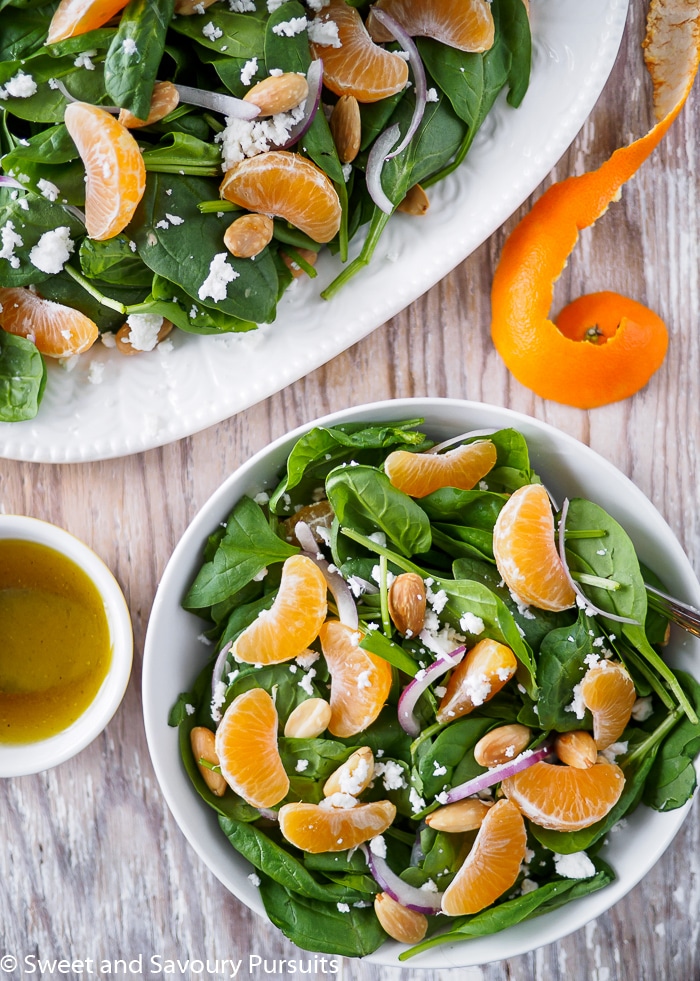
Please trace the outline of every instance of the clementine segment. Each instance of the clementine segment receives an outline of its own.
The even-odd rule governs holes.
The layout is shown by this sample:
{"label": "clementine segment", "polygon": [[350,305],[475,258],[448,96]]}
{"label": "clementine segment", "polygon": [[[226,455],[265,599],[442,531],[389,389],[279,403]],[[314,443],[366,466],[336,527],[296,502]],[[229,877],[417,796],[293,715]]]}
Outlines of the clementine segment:
{"label": "clementine segment", "polygon": [[500,512],[494,527],[493,548],[497,568],[508,587],[523,603],[545,610],[559,611],[572,607],[575,602],[575,593],[566,573],[556,547],[554,522],[550,501],[543,485],[531,484],[520,488],[513,493]]}
{"label": "clementine segment", "polygon": [[337,192],[326,174],[309,159],[299,154],[281,150],[265,152],[241,161],[228,170],[220,187],[222,197],[252,212],[280,217],[306,233],[316,242],[323,243],[330,241],[339,231],[342,210]]}
{"label": "clementine segment", "polygon": [[486,638],[477,643],[451,673],[445,692],[436,714],[438,722],[444,723],[467,714],[496,695],[513,676],[517,668],[517,661],[512,650],[506,646],[494,640]]}
{"label": "clementine segment", "polygon": [[392,681],[391,666],[381,658],[359,647],[362,634],[338,621],[331,620],[324,623],[320,631],[321,646],[331,675],[331,691],[330,695],[331,719],[328,728],[332,735],[344,738],[365,730],[378,716],[389,694]]}
{"label": "clementine segment", "polygon": [[336,25],[339,44],[311,42],[311,50],[314,58],[323,60],[323,81],[325,86],[337,95],[353,96],[361,103],[375,102],[402,91],[408,80],[408,66],[400,56],[380,47],[371,38],[357,10],[341,0],[332,0],[314,19],[315,24]]}
{"label": "clementine segment", "polygon": [[619,739],[629,722],[636,697],[634,682],[622,664],[608,661],[600,661],[586,672],[581,682],[581,698],[593,717],[593,732],[596,745],[599,750],[605,749]]}
{"label": "clementine segment", "polygon": [[128,0],[61,0],[52,18],[49,29],[46,43],[51,44],[67,38],[82,34],[101,27],[126,6]]}
{"label": "clementine segment", "polygon": [[588,768],[552,764],[542,761],[536,763],[517,774],[502,781],[501,787],[506,796],[518,807],[525,817],[538,826],[559,831],[575,831],[588,827],[606,816],[620,798],[625,782],[624,774],[617,765],[600,758],[596,764]]}
{"label": "clementine segment", "polygon": [[396,808],[390,801],[384,800],[348,807],[337,807],[307,803],[292,803],[283,805],[279,812],[279,822],[281,833],[290,843],[307,852],[314,853],[343,851],[355,847],[384,832],[392,824],[396,814]]}
{"label": "clementine segment", "polygon": [[108,112],[91,104],[75,102],[65,108],[64,122],[83,162],[87,176],[85,204],[86,226],[89,237],[98,240],[110,239],[122,231],[131,220],[145,190],[146,171],[140,148],[129,131]]}
{"label": "clementine segment", "polygon": [[683,106],[697,72],[700,55],[700,11],[654,0],[650,8],[646,41],[646,63],[653,80],[656,117],[660,120],[646,136],[618,150],[597,170],[552,185],[510,235],[501,254],[492,285],[492,339],[505,364],[518,381],[542,397],[581,408],[593,408],[628,397],[643,387],[663,362],[669,341],[665,325],[651,310],[624,297],[606,291],[563,310],[555,324],[548,315],[552,303],[554,286],[577,242],[580,230],[592,225],[618,197],[624,183],[630,179],[662,139]]}
{"label": "clementine segment", "polygon": [[468,444],[464,444],[443,453],[413,453],[403,450],[392,451],[385,460],[385,472],[394,486],[413,497],[423,497],[443,487],[454,487],[469,491],[494,467],[497,457],[496,448],[490,440],[484,440]]}
{"label": "clementine segment", "polygon": [[289,789],[289,779],[284,769],[278,748],[278,717],[272,698],[264,689],[252,689],[237,696],[227,709],[216,731],[215,748],[223,777],[231,788],[252,806],[269,808],[279,803],[286,795]]}
{"label": "clementine segment", "polygon": [[[485,0],[378,0],[375,6],[393,17],[410,35],[431,37],[449,46],[471,52],[482,52],[490,49],[493,45],[495,29],[490,4]],[[374,18],[370,9],[367,24],[370,34],[377,41],[387,41],[392,39],[387,29]]]}
{"label": "clementine segment", "polygon": [[316,639],[327,614],[327,585],[324,576],[312,560],[303,554],[290,556],[284,563],[278,592],[271,608],[263,611],[237,638],[232,649],[233,656],[246,663],[263,664],[280,663],[298,656]]}
{"label": "clementine segment", "polygon": [[443,895],[442,912],[452,916],[477,913],[494,902],[516,882],[526,850],[526,831],[523,818],[518,808],[508,800],[499,800],[484,816],[474,844],[465,861]]}
{"label": "clementine segment", "polygon": [[6,331],[32,340],[40,352],[49,357],[62,358],[82,353],[92,346],[99,336],[98,328],[92,320],[73,308],[43,298],[31,290],[23,287],[0,288],[0,327]]}

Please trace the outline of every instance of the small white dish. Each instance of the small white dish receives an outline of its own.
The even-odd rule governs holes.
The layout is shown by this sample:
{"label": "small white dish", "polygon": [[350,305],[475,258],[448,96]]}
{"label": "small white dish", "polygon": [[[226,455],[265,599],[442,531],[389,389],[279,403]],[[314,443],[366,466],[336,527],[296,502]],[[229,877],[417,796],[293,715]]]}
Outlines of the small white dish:
{"label": "small white dish", "polygon": [[17,515],[0,515],[0,539],[33,542],[56,551],[76,564],[90,579],[102,598],[110,635],[111,658],[107,673],[94,699],[77,719],[65,729],[47,738],[25,743],[0,743],[0,777],[13,777],[33,774],[53,767],[73,757],[88,745],[101,733],[113,716],[121,702],[129,680],[133,656],[133,637],[131,619],[122,591],[109,569],[91,549],[68,532],[54,525],[34,518]]}
{"label": "small white dish", "polygon": [[[621,523],[634,542],[639,557],[660,576],[674,596],[700,608],[700,584],[682,548],[662,516],[640,490],[619,470],[584,444],[538,420],[502,407],[453,399],[417,398],[385,401],[346,409],[305,425],[265,447],[227,478],[201,509],[178,544],[164,572],[153,606],[145,644],[143,671],[143,706],[148,745],[160,786],[177,823],[197,853],[230,892],[258,914],[265,915],[259,892],[249,879],[251,866],[233,849],[219,827],[215,813],[198,798],[180,760],[177,729],[168,727],[168,713],[180,693],[189,689],[212,653],[199,639],[206,623],[182,608],[181,602],[200,566],[207,537],[226,519],[241,496],[275,486],[290,450],[300,435],[315,426],[333,426],[353,421],[366,423],[424,418],[423,429],[437,442],[470,430],[514,427],[526,437],[533,469],[542,477],[556,501],[579,495],[599,503]],[[402,963],[397,957],[406,948],[390,940],[365,959],[372,963],[409,968],[467,967],[521,955],[561,939],[607,911],[647,874],[678,833],[691,802],[666,814],[641,806],[626,818],[625,830],[609,836],[600,854],[614,869],[618,878],[605,888],[551,912],[494,934],[435,948]],[[664,655],[672,666],[698,676],[700,671],[700,641],[675,627]]]}

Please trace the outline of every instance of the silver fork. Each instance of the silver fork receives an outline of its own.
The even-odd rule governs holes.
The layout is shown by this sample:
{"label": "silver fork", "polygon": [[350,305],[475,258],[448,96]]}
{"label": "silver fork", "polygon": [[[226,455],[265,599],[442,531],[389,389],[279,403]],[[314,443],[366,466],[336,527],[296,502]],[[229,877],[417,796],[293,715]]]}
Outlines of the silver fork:
{"label": "silver fork", "polygon": [[650,607],[656,610],[681,627],[696,636],[700,637],[700,611],[691,606],[676,599],[648,584],[645,584]]}

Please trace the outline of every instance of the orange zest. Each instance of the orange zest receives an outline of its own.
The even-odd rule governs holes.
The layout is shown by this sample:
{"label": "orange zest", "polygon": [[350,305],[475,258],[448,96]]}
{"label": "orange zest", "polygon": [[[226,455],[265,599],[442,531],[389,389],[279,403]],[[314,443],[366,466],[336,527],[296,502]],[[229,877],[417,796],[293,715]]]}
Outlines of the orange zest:
{"label": "orange zest", "polygon": [[363,635],[338,621],[331,620],[324,623],[320,631],[321,646],[331,675],[331,691],[330,695],[331,717],[328,728],[332,735],[343,738],[351,736],[363,731],[376,720],[389,694],[392,681],[391,667],[385,660],[359,647]]}
{"label": "orange zest", "polygon": [[448,486],[470,491],[493,467],[497,459],[496,447],[489,439],[468,444],[464,444],[443,453],[413,453],[403,450],[392,451],[385,460],[384,469],[393,486],[413,497],[423,497],[443,487]]}
{"label": "orange zest", "polygon": [[299,802],[282,805],[279,812],[279,824],[281,833],[290,843],[309,853],[338,852],[353,848],[384,832],[392,824],[396,814],[395,805],[389,801],[383,800],[347,807],[337,807]]}
{"label": "orange zest", "polygon": [[593,734],[597,748],[602,751],[618,740],[627,726],[637,697],[634,682],[622,664],[603,660],[596,664],[587,671],[582,680],[580,689],[582,700],[593,716]]}
{"label": "orange zest", "polygon": [[52,18],[49,28],[47,39],[48,45],[101,27],[126,6],[128,0],[61,0]]}
{"label": "orange zest", "polygon": [[400,56],[381,47],[372,40],[358,11],[341,0],[333,0],[315,17],[314,22],[321,24],[335,24],[337,28],[339,45],[314,43],[310,44],[313,57],[323,61],[323,82],[328,89],[337,95],[353,96],[361,103],[376,102],[402,91],[408,80],[408,66]]}
{"label": "orange zest", "polygon": [[253,807],[273,807],[285,797],[289,789],[289,779],[284,769],[278,747],[278,715],[271,697],[264,689],[257,688],[244,692],[236,697],[227,709],[216,731],[215,748],[219,761],[221,772],[228,785]]}
{"label": "orange zest", "polygon": [[332,183],[323,171],[307,158],[289,151],[273,150],[242,160],[229,169],[220,187],[222,197],[252,212],[284,218],[319,243],[329,242],[339,231],[342,210],[338,195]]}
{"label": "orange zest", "polygon": [[620,798],[625,784],[624,774],[618,766],[600,758],[592,767],[582,768],[566,765],[556,765],[541,761],[502,781],[501,787],[506,796],[518,807],[525,817],[538,826],[559,831],[575,831],[588,827],[607,815]]}
{"label": "orange zest", "polygon": [[474,914],[490,905],[516,882],[526,851],[526,831],[523,818],[518,808],[508,800],[499,800],[485,814],[475,841],[465,861],[446,890],[442,899],[442,911],[450,916]]}
{"label": "orange zest", "polygon": [[263,611],[237,638],[232,649],[233,656],[246,663],[261,664],[274,664],[284,662],[302,654],[317,637],[327,613],[327,582],[317,565],[304,554],[290,556],[284,563],[278,592],[271,608]]}
{"label": "orange zest", "polygon": [[[374,6],[389,14],[412,36],[424,36],[433,38],[449,46],[468,52],[482,52],[490,49],[493,45],[495,30],[490,5],[486,0],[379,0]],[[389,33],[373,16],[371,7],[366,24],[371,35],[376,41],[394,40]]]}
{"label": "orange zest", "polygon": [[84,165],[87,179],[85,205],[87,235],[94,240],[105,240],[114,237],[128,225],[145,191],[146,173],[140,148],[127,128],[105,110],[87,103],[75,102],[66,107],[64,121]]}
{"label": "orange zest", "polygon": [[575,593],[566,573],[555,543],[554,519],[548,493],[541,484],[528,484],[515,491],[501,510],[494,526],[493,551],[498,570],[507,586],[521,602],[544,610],[559,611],[572,607],[576,599]]}
{"label": "orange zest", "polygon": [[510,235],[503,249],[492,285],[492,339],[506,366],[521,383],[543,398],[582,408],[593,408],[629,397],[645,385],[664,360],[668,343],[667,329],[660,318],[641,304],[609,291],[582,298],[563,310],[556,321],[549,319],[554,286],[578,240],[579,231],[594,224],[618,197],[624,183],[631,178],[659,143],[682,108],[693,83],[700,59],[700,12],[685,4],[683,17],[674,15],[679,3],[653,0],[649,16],[644,56],[653,81],[658,122],[646,136],[618,150],[597,170],[567,179],[550,187]]}
{"label": "orange zest", "polygon": [[99,335],[98,327],[92,320],[77,310],[41,297],[33,291],[23,287],[0,288],[0,327],[9,333],[19,335],[31,340],[42,354],[56,358],[63,358],[82,353],[91,347]]}

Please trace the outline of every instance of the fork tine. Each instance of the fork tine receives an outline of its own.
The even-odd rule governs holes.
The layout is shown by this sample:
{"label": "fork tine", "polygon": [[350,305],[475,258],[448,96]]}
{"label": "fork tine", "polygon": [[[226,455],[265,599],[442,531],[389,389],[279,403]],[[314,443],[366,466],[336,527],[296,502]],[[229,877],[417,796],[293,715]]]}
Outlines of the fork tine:
{"label": "fork tine", "polygon": [[700,613],[697,609],[674,598],[652,586],[645,584],[651,606],[667,616],[671,620],[694,635],[700,637]]}

